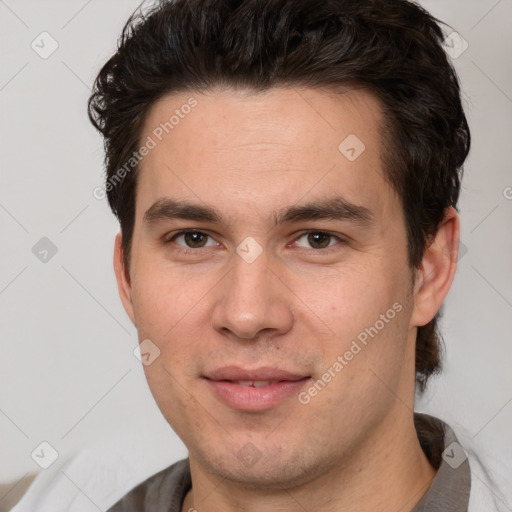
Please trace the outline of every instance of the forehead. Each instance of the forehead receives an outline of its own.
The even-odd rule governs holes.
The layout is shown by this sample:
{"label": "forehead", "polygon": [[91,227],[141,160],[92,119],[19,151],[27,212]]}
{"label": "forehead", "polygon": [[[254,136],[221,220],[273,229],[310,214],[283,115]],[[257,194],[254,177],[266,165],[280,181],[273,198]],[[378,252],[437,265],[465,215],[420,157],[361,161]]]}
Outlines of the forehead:
{"label": "forehead", "polygon": [[[312,144],[324,140],[318,147],[329,145],[336,150],[339,144],[349,133],[365,140],[367,148],[378,153],[379,138],[378,127],[382,118],[380,101],[366,89],[341,89],[337,92],[325,89],[289,88],[275,88],[264,92],[256,92],[248,90],[216,89],[208,93],[184,92],[166,95],[148,110],[142,132],[143,136],[151,133],[158,142],[175,142],[175,149],[181,148],[192,156],[202,149],[224,151],[232,149],[251,150],[266,149],[257,145],[277,145],[302,146],[305,152],[311,155]],[[190,137],[192,131],[195,137]]]}
{"label": "forehead", "polygon": [[382,118],[380,102],[366,90],[346,90],[338,92],[303,88],[279,88],[260,93],[244,90],[222,89],[206,93],[184,92],[163,97],[148,111],[141,135],[141,143],[151,139],[154,146],[139,164],[137,200],[137,216],[142,215],[151,204],[169,195],[210,204],[218,203],[218,207],[228,210],[229,206],[267,212],[278,205],[297,203],[302,198],[312,200],[341,192],[353,204],[371,205],[374,210],[389,208],[389,202],[396,199],[384,177],[381,155],[380,129]]}

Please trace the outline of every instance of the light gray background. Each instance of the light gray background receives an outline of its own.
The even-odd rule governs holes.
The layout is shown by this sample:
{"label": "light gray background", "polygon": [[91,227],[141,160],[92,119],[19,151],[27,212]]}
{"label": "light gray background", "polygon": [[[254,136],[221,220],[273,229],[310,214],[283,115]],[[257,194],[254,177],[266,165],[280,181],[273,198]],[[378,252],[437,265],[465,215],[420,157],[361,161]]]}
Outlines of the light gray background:
{"label": "light gray background", "polygon": [[[111,260],[117,224],[105,201],[95,199],[91,191],[102,183],[102,141],[87,120],[86,103],[95,74],[114,50],[122,26],[139,1],[61,0],[55,1],[0,0],[1,65],[0,69],[1,169],[0,208],[1,237],[0,304],[1,319],[0,396],[0,510],[7,510],[41,468],[31,459],[31,453],[43,440],[48,442],[65,458],[101,437],[135,425],[153,450],[147,455],[156,469],[184,456],[185,450],[159,412],[148,389],[141,365],[133,354],[138,338],[118,299]],[[468,440],[478,441],[487,453],[512,461],[512,386],[512,169],[512,67],[510,63],[512,0],[425,0],[420,3],[459,32],[470,46],[454,63],[461,78],[474,143],[466,167],[460,206],[462,225],[461,239],[468,252],[460,258],[458,273],[445,305],[443,322],[447,354],[444,371],[417,406],[465,429]],[[43,60],[30,46],[43,30],[49,32],[59,45],[54,54]],[[57,254],[44,264],[32,253],[32,248],[42,237],[48,237],[58,248]]]}

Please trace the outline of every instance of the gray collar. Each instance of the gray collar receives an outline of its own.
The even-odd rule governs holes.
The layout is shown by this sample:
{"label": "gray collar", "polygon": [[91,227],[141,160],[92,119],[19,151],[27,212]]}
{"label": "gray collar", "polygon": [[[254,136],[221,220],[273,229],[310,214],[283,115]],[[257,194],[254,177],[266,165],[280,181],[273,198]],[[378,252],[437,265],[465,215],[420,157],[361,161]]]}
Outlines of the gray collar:
{"label": "gray collar", "polygon": [[434,511],[453,512],[467,512],[468,508],[471,484],[471,475],[469,463],[465,451],[458,442],[454,432],[450,426],[438,419],[425,414],[415,413],[414,418],[419,440],[422,447],[433,466],[437,469],[437,473],[430,487],[419,503],[415,507],[412,512],[430,512]]}

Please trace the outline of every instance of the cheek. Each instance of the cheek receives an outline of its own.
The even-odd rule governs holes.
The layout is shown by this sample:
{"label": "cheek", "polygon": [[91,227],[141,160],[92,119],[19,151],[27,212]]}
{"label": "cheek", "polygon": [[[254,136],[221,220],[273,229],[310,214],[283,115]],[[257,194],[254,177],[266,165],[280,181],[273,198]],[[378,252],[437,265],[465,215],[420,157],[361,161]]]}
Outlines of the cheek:
{"label": "cheek", "polygon": [[199,279],[175,270],[147,264],[147,272],[139,272],[132,284],[133,301],[135,314],[139,333],[150,334],[163,341],[184,323],[190,322],[189,318],[197,314],[204,302],[205,290],[213,286],[214,280],[211,285],[206,273]]}
{"label": "cheek", "polygon": [[391,306],[396,299],[395,285],[382,277],[382,273],[376,265],[372,268],[345,266],[347,267],[317,269],[313,272],[304,272],[301,276],[297,276],[292,288],[308,310],[316,314],[318,318],[336,334],[352,335],[365,328],[370,321],[375,322],[384,311]]}
{"label": "cheek", "polygon": [[296,293],[307,307],[304,311],[309,319],[309,330],[313,330],[311,319],[315,319],[317,328],[326,333],[315,347],[322,350],[324,364],[328,368],[336,361],[338,356],[346,356],[347,365],[358,369],[381,368],[388,374],[397,366],[403,358],[408,322],[408,313],[410,306],[407,301],[407,281],[399,274],[376,265],[365,269],[345,268],[341,270],[326,269],[316,275],[314,280],[302,279],[296,283]]}

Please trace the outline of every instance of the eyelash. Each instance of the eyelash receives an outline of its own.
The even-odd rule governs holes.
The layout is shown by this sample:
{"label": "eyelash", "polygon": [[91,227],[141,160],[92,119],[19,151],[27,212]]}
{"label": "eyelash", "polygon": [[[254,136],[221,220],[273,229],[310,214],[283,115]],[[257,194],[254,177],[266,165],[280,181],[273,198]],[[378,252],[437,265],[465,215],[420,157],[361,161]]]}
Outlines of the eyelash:
{"label": "eyelash", "polygon": [[[345,239],[328,231],[314,230],[308,230],[310,231],[305,231],[299,234],[293,243],[305,236],[309,234],[323,234],[338,240],[338,244],[321,249],[317,249],[311,248],[312,251],[324,253],[330,253],[332,249],[336,250],[336,246],[342,244],[342,245],[346,243]],[[186,229],[175,233],[171,236],[164,239],[164,245],[167,245],[174,241],[179,236],[189,233],[197,233],[212,238],[210,234],[194,229]],[[195,248],[187,248],[178,244],[176,251],[186,254],[197,254],[200,249],[208,249],[214,246]],[[304,247],[299,249],[305,249]]]}

